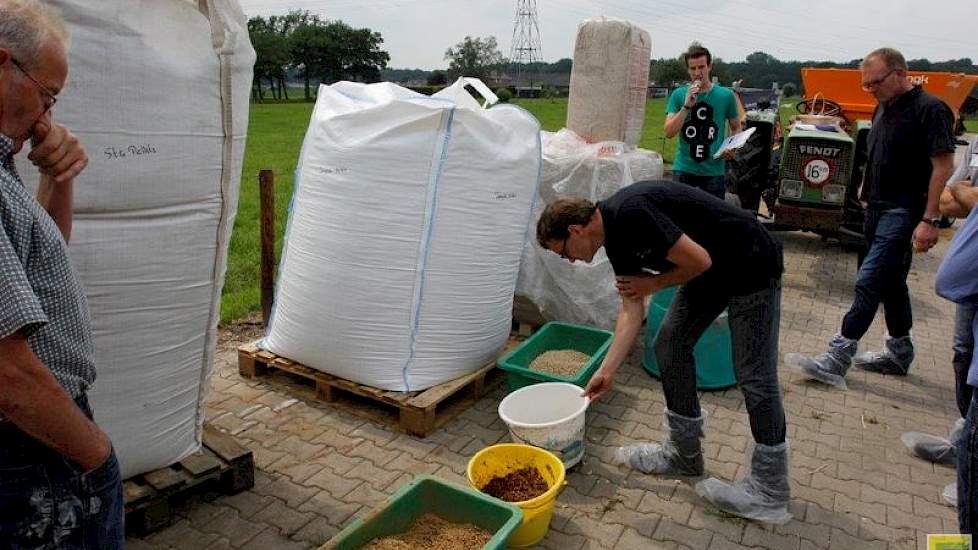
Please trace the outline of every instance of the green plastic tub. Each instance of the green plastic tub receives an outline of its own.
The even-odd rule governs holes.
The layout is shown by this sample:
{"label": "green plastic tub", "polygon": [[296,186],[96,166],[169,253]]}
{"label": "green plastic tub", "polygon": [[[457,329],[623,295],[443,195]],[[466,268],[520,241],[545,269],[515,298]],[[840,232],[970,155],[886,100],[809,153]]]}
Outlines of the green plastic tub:
{"label": "green plastic tub", "polygon": [[[499,367],[507,372],[507,384],[510,391],[541,382],[569,382],[584,388],[600,365],[613,339],[612,332],[588,326],[559,322],[548,322],[533,335],[517,347],[499,359],[497,363]],[[574,377],[565,377],[531,370],[529,366],[537,357],[547,351],[572,349],[590,355],[591,358]]]}
{"label": "green plastic tub", "polygon": [[452,522],[472,524],[485,529],[494,534],[484,549],[503,549],[512,532],[521,525],[523,514],[519,507],[487,495],[474,489],[453,484],[429,475],[421,475],[400,488],[391,496],[367,514],[358,518],[319,549],[352,550],[360,548],[372,540],[404,532],[419,518],[426,513],[432,513]]}
{"label": "green plastic tub", "polygon": [[[696,385],[699,390],[720,390],[737,384],[732,360],[731,337],[725,310],[706,330],[694,347],[694,354],[696,378]],[[649,305],[646,330],[645,350],[643,360],[643,366],[648,373],[657,378],[661,378],[661,372],[655,356],[654,343],[659,330],[674,297],[677,288],[673,287],[656,293]]]}

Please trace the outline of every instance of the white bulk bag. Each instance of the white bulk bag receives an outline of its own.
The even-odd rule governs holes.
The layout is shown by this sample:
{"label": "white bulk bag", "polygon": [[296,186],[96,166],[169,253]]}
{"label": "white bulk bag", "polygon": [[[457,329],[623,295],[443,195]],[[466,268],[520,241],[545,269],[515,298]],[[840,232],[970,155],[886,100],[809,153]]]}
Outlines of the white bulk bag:
{"label": "white bulk bag", "polygon": [[[632,182],[662,178],[663,164],[661,156],[653,151],[629,147],[621,142],[588,143],[567,128],[555,133],[541,132],[543,147],[542,180],[540,186],[540,196],[534,212],[534,220],[538,219],[547,204],[562,195],[578,196],[594,201],[605,199]],[[562,321],[613,329],[621,302],[614,283],[614,274],[604,249],[600,249],[590,263],[570,262],[543,248],[532,237],[524,247],[516,293],[534,303],[546,319]]]}
{"label": "white bulk bag", "polygon": [[522,108],[503,104],[484,110],[463,88],[470,83],[492,102],[494,96],[479,82],[466,78],[431,98],[389,83],[367,85],[345,82],[321,87],[302,148],[270,327],[261,347],[335,376],[387,390],[416,391],[470,373],[494,359],[510,333],[513,293],[540,173],[539,123]]}
{"label": "white bulk bag", "polygon": [[624,20],[600,17],[586,20],[579,25],[576,38],[568,102],[567,127],[591,143],[603,141],[622,141],[633,146],[638,144],[644,123],[651,49],[651,41],[648,32]]}
{"label": "white bulk bag", "polygon": [[[97,380],[90,395],[96,418],[112,439],[126,477],[169,465],[199,449],[204,400],[213,359],[228,241],[234,220],[247,127],[254,55],[238,0],[171,0],[111,1],[59,0],[49,2],[61,11],[71,35],[68,82],[54,111],[54,117],[78,135],[90,156],[90,164],[75,182],[74,223],[69,249],[87,295],[95,332]],[[21,173],[37,182],[36,172],[21,155]]]}

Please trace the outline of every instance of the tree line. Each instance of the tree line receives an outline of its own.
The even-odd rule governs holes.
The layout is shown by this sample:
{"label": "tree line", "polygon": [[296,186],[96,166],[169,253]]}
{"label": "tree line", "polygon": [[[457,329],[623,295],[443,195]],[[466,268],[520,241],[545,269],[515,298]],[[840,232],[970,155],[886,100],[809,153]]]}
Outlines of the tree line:
{"label": "tree line", "polygon": [[[446,68],[431,71],[419,69],[389,69],[390,55],[382,49],[383,41],[381,34],[365,28],[356,29],[338,20],[330,21],[305,11],[293,10],[284,15],[251,17],[248,22],[249,34],[257,55],[254,83],[254,97],[260,102],[268,92],[274,99],[288,99],[287,80],[302,80],[305,100],[314,96],[313,86],[321,82],[328,84],[342,80],[373,82],[384,80],[399,82],[424,81],[431,86],[441,86],[462,75],[485,79],[491,76],[511,73],[514,68],[499,50],[496,37],[467,37],[445,51]],[[746,60],[731,62],[715,57],[712,74],[724,85],[739,80],[747,87],[768,88],[777,82],[788,95],[804,92],[801,85],[801,67],[858,68],[859,59],[842,63],[823,61],[782,61],[762,50],[746,56]],[[650,82],[667,87],[688,80],[685,63],[679,57],[651,59],[649,67]],[[969,57],[933,62],[927,59],[908,60],[910,70],[954,72],[978,74],[978,68]],[[540,62],[522,65],[521,73],[570,74],[573,62],[569,57],[553,62]]]}
{"label": "tree line", "polygon": [[342,80],[373,82],[381,81],[381,70],[385,69],[390,58],[388,53],[381,49],[383,41],[381,34],[365,28],[356,29],[340,21],[329,21],[307,11],[294,10],[285,15],[274,15],[267,18],[259,16],[250,18],[248,22],[249,35],[256,54],[254,73],[253,95],[257,101],[263,100],[267,91],[276,99],[288,99],[286,81],[292,74],[304,82],[304,99],[310,99],[313,94],[310,86],[321,81],[328,84]]}

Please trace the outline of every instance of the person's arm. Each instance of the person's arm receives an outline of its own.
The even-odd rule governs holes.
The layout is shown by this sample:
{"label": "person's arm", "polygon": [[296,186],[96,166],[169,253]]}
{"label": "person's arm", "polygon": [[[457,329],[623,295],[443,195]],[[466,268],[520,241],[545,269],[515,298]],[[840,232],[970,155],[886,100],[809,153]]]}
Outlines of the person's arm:
{"label": "person's arm", "polygon": [[961,218],[967,216],[968,213],[961,204],[957,202],[952,192],[952,186],[947,186],[942,191],[939,202],[939,208],[942,215],[957,218]]}
{"label": "person's arm", "polygon": [[689,111],[693,106],[695,102],[695,96],[698,88],[691,85],[687,89],[686,93],[680,104],[679,101],[680,95],[675,93],[670,98],[666,119],[663,126],[665,138],[673,138],[678,134],[687,116]]}
{"label": "person's arm", "polygon": [[[942,152],[932,157],[932,173],[928,188],[927,200],[924,218],[934,218],[940,216],[940,197],[947,181],[953,171],[953,152]],[[915,249],[922,252],[931,249],[938,241],[938,229],[925,221],[920,221],[913,233],[913,241]]]}
{"label": "person's arm", "polygon": [[961,209],[961,214],[955,217],[967,217],[978,202],[978,188],[973,187],[969,181],[961,181],[944,190],[952,196],[955,204]]}
{"label": "person's arm", "polygon": [[975,206],[967,207],[960,203],[955,195],[955,187],[962,186],[971,189],[971,182],[965,181],[959,181],[944,188],[941,192],[941,200],[940,204],[941,214],[945,216],[949,216],[953,218],[966,218],[971,213],[971,209]]}
{"label": "person's arm", "polygon": [[64,126],[53,122],[48,114],[34,126],[32,138],[33,146],[28,158],[37,166],[41,173],[41,178],[36,200],[42,205],[58,226],[66,242],[70,239],[72,224],[73,194],[74,178],[87,166],[88,160],[87,154],[77,138]]}
{"label": "person's arm", "polygon": [[654,276],[623,276],[617,278],[617,286],[624,302],[616,323],[614,339],[601,366],[592,378],[585,390],[585,394],[592,399],[597,399],[611,387],[614,375],[627,356],[634,342],[643,318],[644,297],[664,288],[684,284],[704,272],[711,267],[712,261],[707,251],[701,246],[683,233],[668,251],[666,257],[675,267],[660,275]]}
{"label": "person's arm", "polygon": [[622,276],[616,278],[616,285],[621,295],[627,298],[643,298],[662,289],[687,283],[710,268],[712,264],[712,260],[707,251],[701,246],[683,233],[668,251],[666,257],[675,267],[659,275]]}
{"label": "person's arm", "polygon": [[727,118],[730,130],[732,135],[740,132],[743,127],[743,122],[746,118],[746,113],[743,108],[742,104],[738,95],[734,92],[732,92],[732,107],[727,114]]}
{"label": "person's arm", "polygon": [[54,377],[50,370],[43,365],[31,349],[25,337],[18,332],[0,340],[0,412],[27,434],[75,462],[86,472],[103,464],[111,452],[111,443],[107,435],[96,425],[88,419]]}
{"label": "person's arm", "polygon": [[644,301],[640,298],[628,298],[622,297],[622,306],[617,319],[612,343],[600,367],[590,379],[583,393],[592,400],[599,398],[611,388],[615,374],[628,355],[633,346],[642,323],[644,315]]}
{"label": "person's arm", "polygon": [[48,213],[57,225],[65,241],[69,241],[71,233],[73,220],[73,180],[69,180],[65,183],[60,184],[56,183],[53,177],[42,173],[36,199]]}
{"label": "person's arm", "polygon": [[731,131],[731,135],[741,132],[742,128],[742,124],[740,120],[736,118],[728,119],[728,123]]}
{"label": "person's arm", "polygon": [[[972,142],[964,157],[963,161],[958,164],[941,193],[939,207],[942,215],[958,218],[965,218],[973,207],[973,202],[967,208],[959,202],[955,195],[960,192],[964,192],[965,196],[973,193],[962,188],[972,188],[974,182],[969,181],[969,177],[971,168],[969,159],[974,155],[978,155],[978,138]],[[963,187],[956,191],[955,187]]]}

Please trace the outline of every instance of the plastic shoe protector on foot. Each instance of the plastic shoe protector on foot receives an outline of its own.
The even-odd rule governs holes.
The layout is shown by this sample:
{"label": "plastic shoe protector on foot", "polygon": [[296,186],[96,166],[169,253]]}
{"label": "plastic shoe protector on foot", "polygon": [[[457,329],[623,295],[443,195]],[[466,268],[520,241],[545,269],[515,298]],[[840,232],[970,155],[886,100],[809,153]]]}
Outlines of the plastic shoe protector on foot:
{"label": "plastic shoe protector on foot", "polygon": [[730,514],[750,519],[779,525],[787,523],[792,517],[788,509],[790,494],[788,482],[788,449],[787,442],[774,446],[755,444],[748,451],[752,471],[744,478],[729,484],[713,477],[696,484],[696,492],[720,510]]}
{"label": "plastic shoe protector on foot", "polygon": [[621,447],[616,451],[615,458],[616,462],[639,470],[647,474],[695,476],[703,474],[703,459],[700,441],[703,436],[703,427],[705,420],[705,414],[695,418],[683,416],[665,409],[664,424],[668,430],[669,440],[662,443],[642,443]]}

